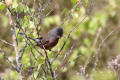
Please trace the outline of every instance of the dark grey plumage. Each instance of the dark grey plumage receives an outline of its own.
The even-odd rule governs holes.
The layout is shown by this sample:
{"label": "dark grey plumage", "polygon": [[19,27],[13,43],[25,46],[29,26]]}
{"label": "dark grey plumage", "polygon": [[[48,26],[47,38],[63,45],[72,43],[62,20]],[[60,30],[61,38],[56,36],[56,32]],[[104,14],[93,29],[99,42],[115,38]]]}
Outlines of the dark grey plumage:
{"label": "dark grey plumage", "polygon": [[42,49],[44,45],[45,49],[51,50],[58,42],[59,40],[63,35],[63,29],[59,27],[55,27],[57,28],[53,28],[53,29],[49,31],[47,35],[41,39],[42,43],[38,42],[37,41],[37,46],[41,47]]}

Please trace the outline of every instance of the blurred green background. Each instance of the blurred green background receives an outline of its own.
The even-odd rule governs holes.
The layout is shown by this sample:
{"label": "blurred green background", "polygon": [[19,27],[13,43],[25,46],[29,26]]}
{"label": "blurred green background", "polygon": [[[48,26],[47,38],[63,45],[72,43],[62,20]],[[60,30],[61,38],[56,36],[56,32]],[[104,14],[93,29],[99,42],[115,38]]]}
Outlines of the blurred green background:
{"label": "blurred green background", "polygon": [[[62,27],[64,30],[64,34],[62,38],[54,49],[51,50],[56,51],[57,51],[61,48],[69,33],[74,27],[82,21],[82,22],[71,34],[71,35],[61,53],[52,65],[54,71],[59,64],[63,64],[64,66],[58,70],[59,74],[57,77],[57,80],[82,80],[86,77],[87,80],[117,80],[117,76],[114,70],[110,69],[108,63],[119,54],[120,50],[120,34],[119,30],[120,24],[120,1],[118,0],[81,0],[80,2],[77,0],[51,0],[47,7],[48,0],[12,0],[12,4],[10,7],[13,13],[17,11],[19,15],[17,16],[21,25],[24,29],[26,31],[27,35],[36,38],[37,36],[36,25],[40,24],[39,25],[39,31],[38,31],[41,36],[45,35],[49,30],[57,26],[58,26]],[[0,39],[5,40],[10,43],[12,43],[9,20],[7,14],[8,14],[7,7],[3,0],[3,1],[0,2]],[[32,54],[31,53],[31,48],[28,46],[26,49],[22,59],[23,69],[23,74],[28,73],[25,71],[28,67],[33,66],[40,66],[44,62],[45,58],[40,56],[35,50],[36,49],[32,49],[35,55],[35,56],[40,59],[35,63],[37,64],[33,64],[35,61]],[[16,80],[18,75],[17,72],[11,69],[9,63],[4,59],[2,55],[0,55],[0,77],[5,79],[6,80]],[[0,41],[0,46],[7,54],[5,55],[9,56],[9,59],[14,62],[15,62],[15,54],[14,50],[12,46],[7,45]],[[18,35],[17,37],[19,46],[19,50],[20,49],[25,45],[25,40],[22,36]],[[35,78],[37,74],[38,76],[39,68],[35,69],[31,77],[27,77],[28,80],[32,79],[33,80],[34,80],[33,75]],[[48,51],[49,57],[52,60],[59,53]],[[40,80],[46,80],[46,77],[43,75],[37,79]],[[18,28],[16,34],[20,31],[19,30]],[[63,26],[60,26],[62,23],[64,22]],[[42,6],[40,8],[40,4],[41,2]],[[47,16],[46,16],[49,12],[51,13]],[[82,19],[86,16],[87,16],[84,20]],[[48,74],[48,78],[50,78],[50,75]],[[77,6],[75,4],[79,3]],[[88,64],[87,66],[85,65]],[[52,79],[47,79],[50,80]]]}

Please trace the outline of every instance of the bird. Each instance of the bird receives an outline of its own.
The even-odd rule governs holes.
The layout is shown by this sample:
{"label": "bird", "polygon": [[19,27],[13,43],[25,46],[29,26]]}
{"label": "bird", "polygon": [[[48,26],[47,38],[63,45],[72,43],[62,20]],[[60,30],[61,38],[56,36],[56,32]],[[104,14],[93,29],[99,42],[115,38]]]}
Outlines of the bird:
{"label": "bird", "polygon": [[[63,29],[60,27],[56,27],[52,29],[44,36],[36,38],[26,37],[32,40],[37,44],[35,45],[41,48],[44,49],[51,51],[52,48],[56,46],[59,40],[63,35]],[[21,33],[19,34],[22,35],[27,36],[25,34]]]}
{"label": "bird", "polygon": [[51,51],[52,48],[57,45],[57,44],[59,40],[63,35],[63,29],[60,27],[56,27],[54,28],[47,33],[48,34],[43,37],[38,38],[34,40],[37,44],[37,46],[43,49],[45,49]]}
{"label": "bird", "polygon": [[[27,36],[27,38],[31,39],[32,40],[37,44],[35,45],[41,48],[44,49],[51,51],[52,48],[56,46],[59,40],[63,35],[63,29],[60,27],[56,27],[52,29],[44,36],[36,38],[32,38]],[[26,34],[22,33],[18,33],[21,35],[22,35],[26,37]]]}

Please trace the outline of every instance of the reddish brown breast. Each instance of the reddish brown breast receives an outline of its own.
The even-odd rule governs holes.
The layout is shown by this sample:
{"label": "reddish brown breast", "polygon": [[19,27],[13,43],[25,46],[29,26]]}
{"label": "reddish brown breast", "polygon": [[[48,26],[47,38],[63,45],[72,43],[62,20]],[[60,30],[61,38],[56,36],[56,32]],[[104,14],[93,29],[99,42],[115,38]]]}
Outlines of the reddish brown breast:
{"label": "reddish brown breast", "polygon": [[[52,40],[50,41],[46,44],[44,44],[45,49],[50,50],[52,49],[50,48],[52,48],[57,44],[59,39],[55,39],[57,40]],[[43,45],[36,45],[38,46],[43,49]]]}

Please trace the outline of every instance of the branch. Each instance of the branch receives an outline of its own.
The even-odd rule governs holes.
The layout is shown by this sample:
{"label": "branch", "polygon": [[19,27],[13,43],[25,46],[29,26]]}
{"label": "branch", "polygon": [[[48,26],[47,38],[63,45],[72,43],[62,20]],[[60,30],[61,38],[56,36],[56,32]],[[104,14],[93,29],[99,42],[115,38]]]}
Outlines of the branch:
{"label": "branch", "polygon": [[20,55],[18,49],[18,45],[16,35],[16,28],[14,22],[13,22],[11,13],[8,9],[8,15],[11,28],[11,32],[12,36],[13,44],[16,55],[16,57],[17,69],[19,74],[19,78],[21,78],[22,74],[21,73],[21,65],[22,65],[20,60],[19,59]]}
{"label": "branch", "polygon": [[81,23],[85,20],[87,16],[83,16],[85,17],[77,24],[76,25],[73,29],[72,28],[68,35],[66,39],[63,44],[63,45],[60,50],[60,52],[61,52],[67,42],[70,37],[71,33],[77,29]]}
{"label": "branch", "polygon": [[70,37],[71,33],[77,29],[81,23],[85,20],[87,16],[86,16],[77,24],[76,25],[73,29],[72,28],[68,35],[66,39],[63,44],[63,45],[60,50],[59,53],[58,55],[57,53],[57,55],[53,60],[52,62],[54,62],[57,58],[58,57],[60,53],[63,49],[67,42]]}
{"label": "branch", "polygon": [[49,66],[50,72],[51,72],[52,80],[56,80],[55,77],[54,72],[53,72],[51,63],[49,59],[48,54],[43,44],[43,47],[46,57],[47,62]]}
{"label": "branch", "polygon": [[[25,37],[33,47],[38,53],[40,53],[41,56],[43,56],[43,55],[35,46],[30,40],[30,36],[29,38],[25,32],[22,27],[20,27],[24,35],[24,39]],[[30,48],[32,49],[31,46]],[[30,46],[30,45],[29,44],[29,46]]]}
{"label": "branch", "polygon": [[1,53],[4,57],[9,63],[13,69],[14,69],[18,72],[19,72],[16,67],[8,58],[5,54],[6,54],[0,47],[0,51]]}
{"label": "branch", "polygon": [[20,51],[19,50],[20,55],[19,60],[21,61],[22,58],[25,50],[27,47],[27,41],[26,43]]}
{"label": "branch", "polygon": [[[95,56],[94,54],[95,60],[94,65],[94,69],[95,71],[98,61],[98,56],[100,52],[102,47],[107,39],[116,31],[120,28],[119,26],[118,28],[117,28],[113,30],[101,41],[97,50],[96,51]],[[90,56],[90,60],[89,58],[86,65],[85,63],[84,69],[86,70],[86,68],[87,68],[89,63],[90,63],[92,56]],[[99,32],[99,34],[100,34],[100,33]]]}
{"label": "branch", "polygon": [[13,44],[10,43],[4,40],[0,39],[0,41],[4,43],[14,47]]}
{"label": "branch", "polygon": [[93,49],[94,49],[96,45],[100,35],[102,30],[101,26],[98,30],[98,31],[94,40],[94,42],[90,51],[90,55],[87,61],[86,62],[84,67],[85,69],[85,71],[87,67],[92,58]]}
{"label": "branch", "polygon": [[64,55],[60,64],[56,67],[55,74],[56,74],[55,77],[56,79],[57,77],[60,73],[61,70],[65,68],[64,67],[69,63],[66,63],[70,61],[68,61],[72,53],[73,45],[70,50]]}
{"label": "branch", "polygon": [[101,49],[104,44],[105,41],[116,31],[120,29],[120,27],[117,28],[113,30],[103,39],[99,45],[99,46],[95,54],[95,59],[96,57],[94,65],[94,69],[96,69],[97,64],[98,60],[98,56]]}
{"label": "branch", "polygon": [[69,20],[69,19],[74,11],[75,11],[76,7],[80,4],[81,0],[79,0],[76,4],[76,5],[72,7],[74,8],[72,8],[70,13],[67,15],[66,14],[67,18],[64,19],[60,26],[60,27],[63,26],[66,21]]}
{"label": "branch", "polygon": [[[37,49],[36,48],[27,36],[24,30],[21,26],[19,22],[18,16],[16,16],[18,14],[14,15],[11,11],[9,7],[8,9],[9,11],[12,16],[15,16],[16,22],[17,25],[16,26],[20,29],[18,30],[22,30],[22,32],[26,35],[23,37],[27,38],[27,39],[31,44],[38,53],[40,53],[41,57],[42,56],[44,55]],[[11,19],[12,21],[12,18]],[[15,25],[14,26],[15,28]]]}

